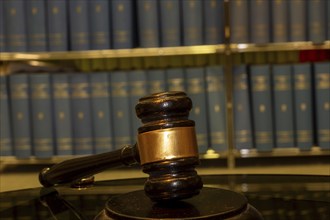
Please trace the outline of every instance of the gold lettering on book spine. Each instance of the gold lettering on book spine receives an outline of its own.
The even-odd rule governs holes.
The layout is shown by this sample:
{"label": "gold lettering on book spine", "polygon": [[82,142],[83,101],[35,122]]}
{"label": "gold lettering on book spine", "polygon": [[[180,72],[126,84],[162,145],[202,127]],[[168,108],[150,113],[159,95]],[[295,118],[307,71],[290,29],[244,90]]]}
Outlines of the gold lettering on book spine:
{"label": "gold lettering on book spine", "polygon": [[208,76],[206,77],[207,83],[207,91],[210,92],[219,92],[223,90],[224,89],[222,85],[223,85],[223,77]]}
{"label": "gold lettering on book spine", "polygon": [[55,83],[53,84],[53,88],[54,94],[53,92],[54,98],[59,99],[68,99],[69,97],[69,84],[67,83]]}
{"label": "gold lettering on book spine", "polygon": [[32,84],[31,86],[32,90],[31,97],[33,99],[48,99],[49,97],[49,92],[47,91],[49,88],[49,86],[45,83],[39,83],[37,84]]}
{"label": "gold lettering on book spine", "polygon": [[306,75],[302,74],[296,74],[294,78],[295,82],[295,89],[298,90],[304,90],[309,88],[309,84],[307,80]]}
{"label": "gold lettering on book spine", "polygon": [[16,84],[12,86],[11,94],[11,98],[16,99],[24,99],[28,98],[28,85],[26,83],[22,83],[20,84]]}
{"label": "gold lettering on book spine", "polygon": [[330,73],[319,73],[321,74],[317,74],[317,89],[330,89]]}
{"label": "gold lettering on book spine", "polygon": [[107,82],[101,82],[99,83],[93,83],[91,84],[92,90],[92,97],[109,97],[108,89],[109,85]]}
{"label": "gold lettering on book spine", "polygon": [[276,75],[275,78],[275,90],[280,91],[286,91],[290,89],[289,78],[289,76],[281,75]]}
{"label": "gold lettering on book spine", "polygon": [[72,98],[79,98],[83,99],[84,98],[89,98],[90,96],[87,89],[88,89],[88,83],[75,83],[73,84],[72,85]]}
{"label": "gold lettering on book spine", "polygon": [[169,82],[169,90],[172,91],[184,91],[183,79],[179,78],[173,78],[175,79],[170,79]]}
{"label": "gold lettering on book spine", "polygon": [[201,93],[203,92],[202,81],[198,78],[190,78],[192,79],[188,79],[188,84],[189,84],[188,88],[188,92],[192,94],[196,94]]}
{"label": "gold lettering on book spine", "polygon": [[135,82],[131,82],[131,95],[140,96],[144,96],[145,94],[145,82],[143,81],[133,81]]}
{"label": "gold lettering on book spine", "polygon": [[253,91],[258,92],[262,92],[268,90],[269,88],[268,89],[267,78],[264,76],[255,76],[251,79],[253,79]]}
{"label": "gold lettering on book spine", "polygon": [[128,96],[127,86],[127,82],[114,82],[116,83],[111,83],[112,89],[112,93],[111,95],[115,97],[124,97]]}

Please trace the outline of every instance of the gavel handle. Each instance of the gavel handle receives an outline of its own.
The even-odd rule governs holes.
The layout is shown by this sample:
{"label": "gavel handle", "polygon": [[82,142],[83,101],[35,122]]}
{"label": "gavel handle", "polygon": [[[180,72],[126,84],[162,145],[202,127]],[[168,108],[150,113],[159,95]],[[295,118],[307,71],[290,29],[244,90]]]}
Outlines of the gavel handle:
{"label": "gavel handle", "polygon": [[68,160],[59,163],[49,168],[44,168],[39,174],[39,181],[43,186],[48,187],[58,184],[69,183],[79,179],[93,175],[103,171],[109,168],[139,164],[139,154],[136,145],[132,146],[128,145],[120,149],[115,151],[82,157]]}

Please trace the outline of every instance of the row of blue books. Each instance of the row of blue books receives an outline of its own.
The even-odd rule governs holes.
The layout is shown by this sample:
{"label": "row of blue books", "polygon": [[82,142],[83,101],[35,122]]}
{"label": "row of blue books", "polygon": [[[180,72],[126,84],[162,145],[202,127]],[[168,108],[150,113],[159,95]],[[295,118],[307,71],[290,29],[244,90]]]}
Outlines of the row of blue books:
{"label": "row of blue books", "polygon": [[[225,43],[225,13],[224,0],[78,0],[1,0],[0,5],[0,52],[23,52],[83,50],[120,49],[125,48],[182,46]],[[231,43],[248,43],[263,44],[273,42],[309,41],[316,43],[321,43],[330,38],[330,0],[294,0],[290,1],[284,0],[229,0],[229,26]]]}
{"label": "row of blue books", "polygon": [[235,137],[235,145],[237,149],[248,149],[255,148],[259,151],[270,151],[275,148],[286,148],[297,147],[301,150],[309,150],[313,146],[318,146],[322,149],[330,149],[330,62],[319,62],[314,64],[308,63],[272,65],[254,65],[248,66],[244,65],[236,66],[233,71],[235,81],[234,86],[234,115]]}
{"label": "row of blue books", "polygon": [[22,158],[33,156],[45,158],[57,155],[76,155],[100,153],[117,149],[127,144],[134,144],[138,128],[142,125],[135,113],[135,106],[140,98],[148,94],[169,90],[174,91],[186,91],[193,101],[194,107],[189,117],[196,122],[196,130],[200,153],[205,153],[210,145],[216,151],[225,151],[225,98],[224,75],[222,66],[209,66],[205,67],[121,71],[82,73],[38,73],[28,74],[24,73],[1,76],[1,124],[0,128],[1,156],[13,155]]}
{"label": "row of blue books", "polygon": [[[189,117],[196,122],[197,139],[200,153],[205,153],[209,148],[221,153],[227,150],[226,113],[226,90],[223,66],[198,67],[85,73],[27,74],[15,74],[1,77],[1,122],[0,126],[1,156],[14,155],[18,157],[28,157],[32,155],[39,157],[48,157],[56,155],[74,155],[100,153],[117,149],[123,145],[135,143],[137,128],[142,125],[135,115],[135,106],[140,98],[148,94],[164,91],[185,91],[194,103]],[[301,150],[307,150],[316,145],[323,149],[330,149],[330,62],[314,63],[281,64],[271,65],[240,65],[233,68],[234,145],[236,149],[256,149],[260,151],[270,151],[276,148],[289,148],[296,147]]]}
{"label": "row of blue books", "polygon": [[124,48],[145,47],[176,46],[187,45],[219,44],[224,42],[224,9],[223,0],[139,0],[21,0],[0,0],[0,51],[11,52],[25,52],[83,50],[120,49]]}
{"label": "row of blue books", "polygon": [[284,42],[307,41],[311,41],[315,43],[321,43],[326,40],[330,40],[330,0],[229,0],[230,32],[230,43],[245,43],[264,44],[274,42]]}

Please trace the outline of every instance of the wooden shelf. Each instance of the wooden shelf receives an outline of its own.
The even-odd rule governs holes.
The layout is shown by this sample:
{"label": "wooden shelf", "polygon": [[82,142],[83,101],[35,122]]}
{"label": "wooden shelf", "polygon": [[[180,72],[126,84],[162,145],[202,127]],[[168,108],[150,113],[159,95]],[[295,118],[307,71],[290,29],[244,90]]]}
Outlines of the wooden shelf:
{"label": "wooden shelf", "polygon": [[276,148],[271,151],[263,152],[258,151],[255,149],[250,149],[236,150],[235,149],[234,154],[236,158],[246,158],[267,157],[289,157],[310,156],[330,156],[330,150],[323,150],[318,147],[312,147],[311,150],[301,151],[300,149],[296,148]]}
{"label": "wooden shelf", "polygon": [[117,58],[149,57],[167,56],[190,55],[212,54],[221,53],[233,53],[256,52],[279,51],[315,50],[321,49],[322,50],[330,50],[330,41],[326,41],[321,44],[315,44],[312,42],[297,42],[271,43],[262,45],[256,44],[235,44],[205,45],[170,47],[148,48],[118,49],[100,50],[76,51],[46,52],[16,53],[11,52],[1,53],[0,60],[3,61],[15,61],[38,60],[64,60],[87,59]]}
{"label": "wooden shelf", "polygon": [[75,51],[53,52],[45,52],[23,53],[1,53],[1,61],[12,61],[35,60],[63,60],[86,59],[116,58],[146,57],[167,56],[188,55],[211,54],[220,53],[225,51],[225,45],[199,45],[197,46],[168,47],[158,48],[140,48],[128,49],[106,50]]}
{"label": "wooden shelf", "polygon": [[315,44],[312,42],[293,42],[277,43],[273,43],[261,45],[257,44],[230,44],[230,52],[233,53],[255,52],[260,52],[281,51],[290,51],[311,50],[329,50],[330,48],[330,41],[325,41],[324,43],[320,44]]}

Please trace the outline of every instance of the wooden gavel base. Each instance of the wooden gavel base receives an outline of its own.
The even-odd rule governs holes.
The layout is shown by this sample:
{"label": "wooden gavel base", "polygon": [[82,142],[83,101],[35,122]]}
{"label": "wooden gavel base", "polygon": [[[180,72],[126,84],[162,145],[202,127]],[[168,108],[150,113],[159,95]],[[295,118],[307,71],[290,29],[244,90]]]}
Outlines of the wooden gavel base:
{"label": "wooden gavel base", "polygon": [[192,198],[181,201],[173,201],[165,203],[154,203],[146,196],[143,190],[132,192],[113,197],[107,201],[105,208],[94,220],[127,219],[208,219],[244,220],[258,220],[262,219],[261,215],[255,208],[248,204],[247,199],[242,195],[232,191],[221,189],[204,187],[201,191],[199,195]]}

